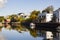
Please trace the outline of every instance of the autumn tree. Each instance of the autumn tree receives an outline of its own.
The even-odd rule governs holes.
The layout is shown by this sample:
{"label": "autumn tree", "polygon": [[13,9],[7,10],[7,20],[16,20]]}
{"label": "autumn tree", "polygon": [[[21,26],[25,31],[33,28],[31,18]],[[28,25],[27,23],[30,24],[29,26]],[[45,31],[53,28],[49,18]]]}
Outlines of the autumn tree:
{"label": "autumn tree", "polygon": [[38,16],[38,15],[40,12],[41,11],[37,11],[35,10],[31,12],[30,17],[31,20],[36,20]]}

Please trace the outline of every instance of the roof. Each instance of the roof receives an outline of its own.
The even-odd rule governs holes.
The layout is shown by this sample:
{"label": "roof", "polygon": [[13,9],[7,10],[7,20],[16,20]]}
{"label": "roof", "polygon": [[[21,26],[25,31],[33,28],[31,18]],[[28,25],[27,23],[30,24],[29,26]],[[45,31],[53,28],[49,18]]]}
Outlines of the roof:
{"label": "roof", "polygon": [[25,14],[23,13],[19,13],[18,15]]}

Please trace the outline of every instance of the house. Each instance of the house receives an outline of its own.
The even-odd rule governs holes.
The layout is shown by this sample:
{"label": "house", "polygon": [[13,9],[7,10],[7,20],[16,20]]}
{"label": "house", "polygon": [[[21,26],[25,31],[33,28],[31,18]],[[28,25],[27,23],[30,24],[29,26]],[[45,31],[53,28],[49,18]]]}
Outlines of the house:
{"label": "house", "polygon": [[19,12],[18,17],[24,17],[26,15],[24,13],[20,13]]}
{"label": "house", "polygon": [[59,22],[60,24],[60,8],[54,11],[55,22]]}
{"label": "house", "polygon": [[41,23],[50,22],[52,21],[53,16],[53,12],[50,13],[44,12],[40,14],[39,13],[38,18]]}
{"label": "house", "polygon": [[20,13],[19,12],[18,17],[22,17],[26,19],[30,17],[29,16],[24,14],[25,13]]}

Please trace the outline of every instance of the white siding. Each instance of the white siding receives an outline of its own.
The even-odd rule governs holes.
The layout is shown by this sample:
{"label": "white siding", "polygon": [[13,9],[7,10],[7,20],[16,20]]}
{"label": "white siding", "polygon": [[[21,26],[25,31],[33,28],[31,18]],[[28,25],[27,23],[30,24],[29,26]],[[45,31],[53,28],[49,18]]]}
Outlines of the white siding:
{"label": "white siding", "polygon": [[[44,21],[46,22],[50,22],[52,20],[53,14],[54,13],[49,13],[45,12],[38,15],[39,18],[44,20],[43,18],[45,17],[46,20]],[[41,21],[42,21],[42,20],[41,19]]]}
{"label": "white siding", "polygon": [[50,22],[52,20],[53,14],[46,14],[46,22]]}

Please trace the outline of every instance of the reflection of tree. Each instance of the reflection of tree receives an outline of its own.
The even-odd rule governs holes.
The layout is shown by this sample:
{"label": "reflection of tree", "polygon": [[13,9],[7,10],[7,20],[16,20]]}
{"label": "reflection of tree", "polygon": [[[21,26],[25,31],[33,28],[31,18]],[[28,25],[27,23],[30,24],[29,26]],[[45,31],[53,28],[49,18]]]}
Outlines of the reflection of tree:
{"label": "reflection of tree", "polygon": [[26,31],[26,28],[20,25],[11,25],[11,28],[19,32],[20,34],[22,31]]}
{"label": "reflection of tree", "polygon": [[3,25],[4,24],[0,23],[0,31],[2,31]]}
{"label": "reflection of tree", "polygon": [[45,31],[43,30],[39,30],[33,29],[31,30],[32,29],[29,30],[31,35],[34,37],[44,37],[45,35]]}
{"label": "reflection of tree", "polygon": [[4,28],[11,30],[11,25],[8,24],[4,24]]}
{"label": "reflection of tree", "polygon": [[2,26],[0,26],[0,31],[2,31]]}
{"label": "reflection of tree", "polygon": [[33,30],[29,30],[31,35],[34,37],[37,37],[37,32],[34,28]]}

